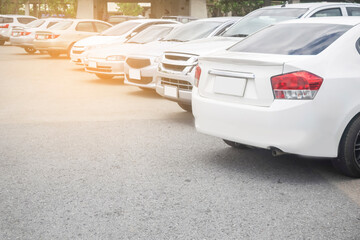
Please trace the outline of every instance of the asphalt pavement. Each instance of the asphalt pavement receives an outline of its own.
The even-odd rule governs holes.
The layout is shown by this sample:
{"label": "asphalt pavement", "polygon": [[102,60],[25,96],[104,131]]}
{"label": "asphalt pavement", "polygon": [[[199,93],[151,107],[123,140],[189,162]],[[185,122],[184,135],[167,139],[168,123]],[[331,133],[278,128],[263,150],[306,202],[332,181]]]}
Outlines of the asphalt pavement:
{"label": "asphalt pavement", "polygon": [[328,160],[286,155],[274,158],[267,150],[238,150],[230,148],[220,139],[195,132],[193,115],[184,111],[173,102],[163,99],[154,92],[124,85],[121,78],[100,81],[95,75],[87,73],[64,57],[53,59],[46,55],[28,55],[20,48],[0,45],[0,239],[213,239],[360,239],[360,180],[345,177],[335,171]]}

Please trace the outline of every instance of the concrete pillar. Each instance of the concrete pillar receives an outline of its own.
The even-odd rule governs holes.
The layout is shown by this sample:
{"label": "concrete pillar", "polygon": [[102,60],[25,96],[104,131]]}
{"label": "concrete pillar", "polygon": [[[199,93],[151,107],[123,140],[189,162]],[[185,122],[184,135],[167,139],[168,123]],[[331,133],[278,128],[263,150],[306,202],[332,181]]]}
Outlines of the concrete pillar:
{"label": "concrete pillar", "polygon": [[190,7],[189,5],[190,11],[190,16],[196,17],[199,18],[207,18],[207,7],[206,0],[190,0]]}
{"label": "concrete pillar", "polygon": [[29,0],[27,0],[25,3],[25,15],[29,16],[30,14],[30,7]]}
{"label": "concrete pillar", "polygon": [[94,14],[94,1],[96,0],[78,0],[77,11],[77,18],[89,18],[91,19],[95,17]]}

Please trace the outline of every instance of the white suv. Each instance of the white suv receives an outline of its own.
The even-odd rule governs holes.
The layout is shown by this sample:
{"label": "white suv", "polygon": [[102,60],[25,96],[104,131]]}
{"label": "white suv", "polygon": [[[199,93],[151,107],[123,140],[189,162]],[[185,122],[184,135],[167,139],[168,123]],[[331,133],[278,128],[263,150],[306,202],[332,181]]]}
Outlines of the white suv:
{"label": "white suv", "polygon": [[37,18],[31,16],[19,15],[0,15],[0,45],[4,45],[5,41],[9,41],[12,31],[13,27],[22,27],[31,22],[37,19]]}

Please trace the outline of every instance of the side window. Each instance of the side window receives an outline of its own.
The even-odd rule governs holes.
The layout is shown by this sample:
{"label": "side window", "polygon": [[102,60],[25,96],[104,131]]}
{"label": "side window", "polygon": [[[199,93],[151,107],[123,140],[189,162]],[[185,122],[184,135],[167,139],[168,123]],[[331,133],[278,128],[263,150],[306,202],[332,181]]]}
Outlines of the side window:
{"label": "side window", "polygon": [[329,17],[338,16],[342,16],[341,9],[339,8],[331,8],[333,9],[329,9],[321,10],[312,15],[311,17]]}
{"label": "side window", "polygon": [[102,32],[110,27],[110,26],[103,23],[97,22],[94,23],[96,28],[97,32]]}
{"label": "side window", "polygon": [[59,22],[49,22],[46,28],[48,28],[56,24],[57,23]]}
{"label": "side window", "polygon": [[4,17],[0,17],[0,23],[13,23],[14,20],[12,19],[14,18]]}
{"label": "side window", "polygon": [[356,7],[348,7],[346,8],[348,16],[360,16],[360,8]]}
{"label": "side window", "polygon": [[96,32],[94,31],[94,27],[92,23],[92,22],[79,22],[76,27],[76,31],[89,32]]}
{"label": "side window", "polygon": [[26,18],[20,17],[16,19],[19,21],[17,22],[24,24],[30,23],[31,22],[37,19],[33,18]]}

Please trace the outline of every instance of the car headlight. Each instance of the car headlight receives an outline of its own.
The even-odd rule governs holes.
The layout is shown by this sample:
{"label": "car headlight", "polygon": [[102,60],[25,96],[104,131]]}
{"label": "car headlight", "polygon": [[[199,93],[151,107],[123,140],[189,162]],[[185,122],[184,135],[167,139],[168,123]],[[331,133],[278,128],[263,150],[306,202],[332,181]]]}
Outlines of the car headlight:
{"label": "car headlight", "polygon": [[109,56],[105,59],[108,61],[125,61],[125,56],[119,55],[115,55],[113,56]]}

